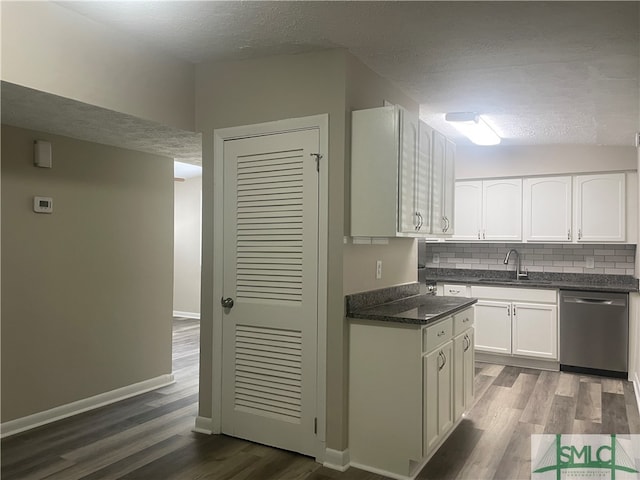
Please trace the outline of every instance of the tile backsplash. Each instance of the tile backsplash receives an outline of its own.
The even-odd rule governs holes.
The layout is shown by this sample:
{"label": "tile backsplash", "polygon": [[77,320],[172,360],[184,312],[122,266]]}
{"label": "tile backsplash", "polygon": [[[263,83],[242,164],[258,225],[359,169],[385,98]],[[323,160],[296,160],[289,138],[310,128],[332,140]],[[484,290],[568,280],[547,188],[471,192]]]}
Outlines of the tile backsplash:
{"label": "tile backsplash", "polygon": [[[509,264],[505,265],[503,261],[509,249],[515,248],[521,256],[521,265],[531,272],[631,275],[635,274],[635,263],[636,245],[616,244],[521,244],[502,243],[480,244],[444,242],[434,243],[419,241],[419,263],[423,263],[429,268],[447,268],[489,270],[515,270],[515,257],[511,258]],[[439,264],[433,262],[434,254],[439,255]],[[593,258],[593,268],[586,267]]]}

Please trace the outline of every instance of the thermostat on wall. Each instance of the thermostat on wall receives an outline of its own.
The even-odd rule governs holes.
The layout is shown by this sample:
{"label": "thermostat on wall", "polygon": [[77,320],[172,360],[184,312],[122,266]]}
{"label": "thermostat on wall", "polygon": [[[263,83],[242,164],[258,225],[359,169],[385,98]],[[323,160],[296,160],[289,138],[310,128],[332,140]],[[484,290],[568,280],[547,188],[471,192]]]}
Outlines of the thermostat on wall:
{"label": "thermostat on wall", "polygon": [[53,202],[51,197],[47,197],[35,196],[34,199],[34,205],[33,203],[34,212],[39,213],[52,213],[53,206]]}

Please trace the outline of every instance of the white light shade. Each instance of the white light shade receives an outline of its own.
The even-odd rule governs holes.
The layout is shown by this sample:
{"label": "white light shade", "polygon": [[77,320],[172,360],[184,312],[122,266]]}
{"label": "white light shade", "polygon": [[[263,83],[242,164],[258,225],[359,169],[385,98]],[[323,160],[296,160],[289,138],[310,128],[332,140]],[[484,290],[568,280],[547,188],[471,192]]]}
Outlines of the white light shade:
{"label": "white light shade", "polygon": [[482,118],[478,114],[471,112],[458,112],[454,113],[446,113],[445,120],[452,123],[455,128],[464,135],[471,140],[474,144],[486,146],[499,144],[501,139]]}

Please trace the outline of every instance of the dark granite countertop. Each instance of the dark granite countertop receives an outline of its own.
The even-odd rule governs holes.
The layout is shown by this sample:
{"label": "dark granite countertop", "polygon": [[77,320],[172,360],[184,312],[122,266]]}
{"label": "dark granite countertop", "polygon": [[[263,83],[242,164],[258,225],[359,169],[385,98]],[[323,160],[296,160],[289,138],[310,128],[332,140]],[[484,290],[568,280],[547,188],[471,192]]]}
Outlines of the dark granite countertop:
{"label": "dark granite countertop", "polygon": [[473,305],[478,300],[469,298],[436,296],[428,294],[424,295],[417,294],[419,290],[418,283],[347,296],[347,316],[351,318],[401,323],[419,325],[428,325],[436,322]]}
{"label": "dark granite countertop", "polygon": [[572,290],[613,292],[626,293],[639,291],[638,279],[627,275],[575,274],[530,272],[527,280],[514,281],[514,271],[502,271],[455,269],[434,269],[428,268],[426,272],[425,279],[427,283],[439,282],[494,286],[503,286],[523,288],[527,287],[534,288]]}

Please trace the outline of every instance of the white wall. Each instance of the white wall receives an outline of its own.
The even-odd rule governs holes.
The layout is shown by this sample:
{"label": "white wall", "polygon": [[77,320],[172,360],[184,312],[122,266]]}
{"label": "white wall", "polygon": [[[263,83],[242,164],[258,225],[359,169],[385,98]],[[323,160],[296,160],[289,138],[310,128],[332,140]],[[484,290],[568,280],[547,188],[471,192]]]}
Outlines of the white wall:
{"label": "white wall", "polygon": [[1,40],[2,80],[34,89],[135,116],[185,130],[194,130],[194,65],[172,57],[103,24],[98,23],[52,2],[1,2]]}
{"label": "white wall", "polygon": [[174,290],[173,305],[174,315],[192,318],[200,318],[201,230],[201,210],[202,176],[174,182]]}
{"label": "white wall", "polygon": [[638,170],[636,152],[633,147],[574,145],[541,145],[539,146],[498,146],[494,147],[458,146],[456,150],[456,179],[465,179],[516,176],[545,175],[571,173],[581,173],[607,171],[619,171]]}

